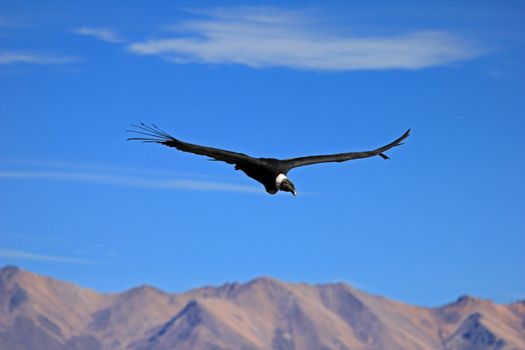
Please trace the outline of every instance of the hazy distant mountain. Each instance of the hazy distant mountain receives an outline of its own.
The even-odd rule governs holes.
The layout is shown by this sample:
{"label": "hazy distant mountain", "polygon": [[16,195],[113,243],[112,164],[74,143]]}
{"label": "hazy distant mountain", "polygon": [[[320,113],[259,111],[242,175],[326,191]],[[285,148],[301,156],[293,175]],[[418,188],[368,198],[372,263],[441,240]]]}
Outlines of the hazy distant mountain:
{"label": "hazy distant mountain", "polygon": [[417,307],[367,294],[342,283],[322,285],[291,284],[268,278],[260,278],[244,284],[226,284],[220,287],[207,287],[180,294],[170,294],[151,287],[143,286],[118,294],[103,294],[11,267],[0,269],[0,350],[37,349],[41,350],[148,349],[154,350],[175,349],[211,350],[230,349],[320,350],[329,349],[429,349],[438,350],[525,349],[525,302],[503,305],[469,297],[462,297],[455,302],[438,308]]}

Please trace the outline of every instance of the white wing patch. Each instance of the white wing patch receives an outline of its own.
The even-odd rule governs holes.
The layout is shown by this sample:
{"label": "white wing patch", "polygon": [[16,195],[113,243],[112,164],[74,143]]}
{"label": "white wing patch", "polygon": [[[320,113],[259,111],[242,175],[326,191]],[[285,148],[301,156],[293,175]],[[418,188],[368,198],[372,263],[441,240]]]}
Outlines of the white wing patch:
{"label": "white wing patch", "polygon": [[277,188],[280,189],[280,186],[282,182],[286,179],[288,178],[282,173],[277,176],[275,181],[276,185]]}

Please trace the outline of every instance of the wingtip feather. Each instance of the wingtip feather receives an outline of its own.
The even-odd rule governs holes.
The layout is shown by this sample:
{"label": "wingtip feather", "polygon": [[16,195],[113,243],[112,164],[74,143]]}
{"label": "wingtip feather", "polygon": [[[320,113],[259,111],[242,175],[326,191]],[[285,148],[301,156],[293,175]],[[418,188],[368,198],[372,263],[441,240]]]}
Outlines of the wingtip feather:
{"label": "wingtip feather", "polygon": [[146,142],[153,142],[165,144],[168,141],[172,141],[173,137],[163,131],[154,124],[151,124],[151,126],[147,125],[140,121],[136,124],[132,124],[131,126],[137,129],[129,129],[125,131],[132,133],[147,136],[145,137],[133,137],[127,139],[129,140],[136,140]]}

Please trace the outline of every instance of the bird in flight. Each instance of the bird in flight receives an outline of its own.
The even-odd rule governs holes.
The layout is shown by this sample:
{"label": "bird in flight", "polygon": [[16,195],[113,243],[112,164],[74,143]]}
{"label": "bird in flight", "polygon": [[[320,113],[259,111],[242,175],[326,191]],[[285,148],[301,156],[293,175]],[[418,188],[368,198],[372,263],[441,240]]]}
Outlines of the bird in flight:
{"label": "bird in flight", "polygon": [[409,128],[402,136],[390,143],[382,147],[370,151],[352,152],[324,155],[307,156],[303,157],[286,159],[281,160],[273,158],[255,158],[242,153],[188,143],[175,138],[161,130],[153,124],[150,126],[141,123],[138,125],[131,125],[136,128],[128,131],[139,135],[139,137],[131,137],[127,140],[137,140],[149,143],[157,143],[176,148],[181,151],[207,156],[213,160],[221,161],[235,165],[235,170],[241,170],[248,176],[263,184],[266,190],[270,194],[275,194],[279,191],[289,192],[295,196],[296,194],[295,186],[287,177],[288,172],[293,168],[325,162],[339,162],[375,156],[379,156],[386,160],[390,158],[383,153],[396,146],[401,145],[403,140],[407,138],[410,134]]}

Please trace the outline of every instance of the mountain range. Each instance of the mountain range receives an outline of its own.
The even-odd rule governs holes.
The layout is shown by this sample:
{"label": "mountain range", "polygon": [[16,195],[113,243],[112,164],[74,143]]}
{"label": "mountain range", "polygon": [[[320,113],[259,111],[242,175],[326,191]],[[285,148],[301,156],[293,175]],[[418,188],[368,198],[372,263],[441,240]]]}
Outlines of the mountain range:
{"label": "mountain range", "polygon": [[141,286],[121,293],[103,294],[68,283],[42,276],[11,266],[0,269],[0,350],[96,350],[100,349],[159,350],[175,349],[210,350],[250,350],[263,349],[286,350],[336,350],[401,349],[438,350],[525,349],[525,300],[509,304],[497,304],[487,300],[464,296],[449,304],[433,308],[414,306],[366,293],[343,283],[315,285],[283,282],[272,278],[263,277],[244,283],[229,283],[216,287],[204,287],[177,294],[169,293],[150,286]]}

